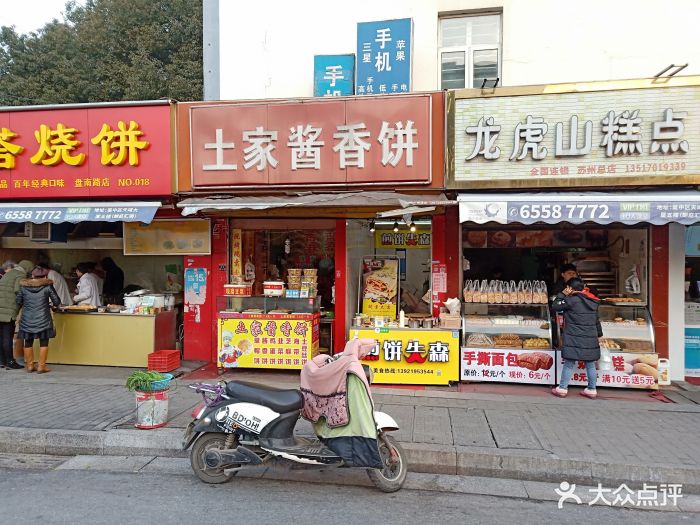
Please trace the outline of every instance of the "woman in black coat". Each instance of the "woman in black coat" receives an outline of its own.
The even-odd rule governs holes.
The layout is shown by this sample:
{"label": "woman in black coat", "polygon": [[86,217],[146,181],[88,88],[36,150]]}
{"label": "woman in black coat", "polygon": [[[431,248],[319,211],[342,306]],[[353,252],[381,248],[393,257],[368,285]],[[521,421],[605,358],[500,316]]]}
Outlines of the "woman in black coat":
{"label": "woman in black coat", "polygon": [[560,384],[551,390],[554,395],[560,397],[566,397],[570,380],[577,361],[585,362],[588,385],[581,395],[593,399],[597,396],[596,385],[597,378],[596,363],[600,358],[600,339],[603,335],[598,315],[598,308],[601,300],[591,293],[580,278],[576,277],[568,280],[563,291],[556,296],[552,306],[553,311],[564,313],[564,326],[562,334],[562,355],[564,362]]}
{"label": "woman in black coat", "polygon": [[17,337],[24,341],[24,358],[27,372],[35,371],[33,360],[33,346],[35,338],[40,340],[40,347],[38,367],[36,371],[41,374],[51,371],[46,367],[49,339],[55,337],[56,334],[51,311],[51,305],[57,307],[61,305],[60,299],[53,286],[53,281],[45,277],[44,269],[36,267],[32,274],[32,278],[20,280],[20,289],[17,293],[17,303],[23,308]]}

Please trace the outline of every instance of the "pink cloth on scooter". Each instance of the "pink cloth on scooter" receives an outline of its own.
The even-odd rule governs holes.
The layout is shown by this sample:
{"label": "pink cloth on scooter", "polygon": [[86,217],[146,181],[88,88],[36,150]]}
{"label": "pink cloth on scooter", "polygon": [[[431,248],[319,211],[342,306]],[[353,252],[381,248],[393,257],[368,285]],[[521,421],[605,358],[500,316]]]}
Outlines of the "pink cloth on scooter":
{"label": "pink cloth on scooter", "polygon": [[349,421],[349,413],[347,399],[347,376],[351,373],[360,378],[367,388],[367,392],[371,396],[369,386],[360,360],[365,357],[376,344],[374,339],[352,339],[346,343],[344,351],[339,358],[334,359],[324,355],[319,355],[315,357],[305,365],[301,372],[301,390],[304,400],[302,416],[306,419],[316,423],[321,417],[325,417],[327,426],[332,428],[347,425]]}

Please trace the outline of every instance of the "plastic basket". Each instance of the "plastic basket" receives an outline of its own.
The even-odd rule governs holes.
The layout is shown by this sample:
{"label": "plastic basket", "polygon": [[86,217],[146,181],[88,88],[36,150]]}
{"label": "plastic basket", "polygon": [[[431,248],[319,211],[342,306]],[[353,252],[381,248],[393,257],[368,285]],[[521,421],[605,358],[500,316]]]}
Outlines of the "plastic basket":
{"label": "plastic basket", "polygon": [[180,367],[180,350],[158,350],[158,351],[148,354],[148,369],[157,371],[162,373],[165,372],[169,372]]}
{"label": "plastic basket", "polygon": [[158,392],[167,389],[170,382],[174,378],[173,374],[163,373],[164,379],[152,382],[149,389],[144,388],[139,390],[143,392]]}

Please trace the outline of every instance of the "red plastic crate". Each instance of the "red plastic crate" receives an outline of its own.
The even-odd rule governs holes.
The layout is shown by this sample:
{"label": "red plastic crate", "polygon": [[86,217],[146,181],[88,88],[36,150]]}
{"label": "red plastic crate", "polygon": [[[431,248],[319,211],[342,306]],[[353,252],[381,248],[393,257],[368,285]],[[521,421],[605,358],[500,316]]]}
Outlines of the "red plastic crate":
{"label": "red plastic crate", "polygon": [[157,371],[158,372],[169,372],[180,367],[180,350],[159,350],[148,354],[148,369]]}

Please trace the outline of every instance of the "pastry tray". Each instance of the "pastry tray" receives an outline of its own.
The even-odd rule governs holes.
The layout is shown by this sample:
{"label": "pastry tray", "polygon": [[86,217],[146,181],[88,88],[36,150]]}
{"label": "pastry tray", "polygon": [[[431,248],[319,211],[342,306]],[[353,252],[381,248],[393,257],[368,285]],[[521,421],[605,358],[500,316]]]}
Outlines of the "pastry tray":
{"label": "pastry tray", "polygon": [[606,304],[617,306],[626,306],[639,307],[643,307],[647,306],[647,302],[621,302],[613,300],[605,299],[601,303]]}

